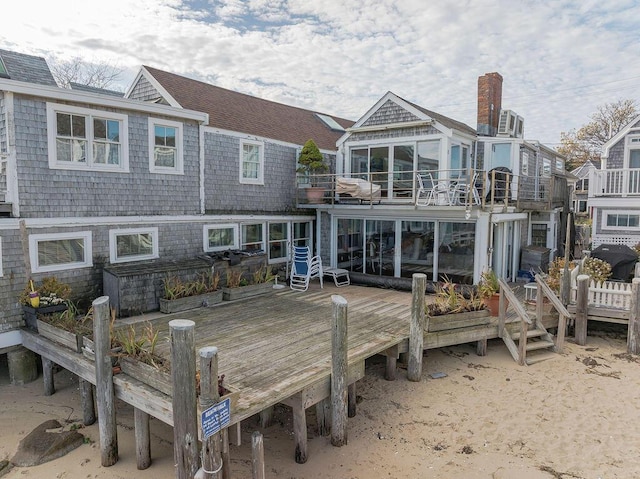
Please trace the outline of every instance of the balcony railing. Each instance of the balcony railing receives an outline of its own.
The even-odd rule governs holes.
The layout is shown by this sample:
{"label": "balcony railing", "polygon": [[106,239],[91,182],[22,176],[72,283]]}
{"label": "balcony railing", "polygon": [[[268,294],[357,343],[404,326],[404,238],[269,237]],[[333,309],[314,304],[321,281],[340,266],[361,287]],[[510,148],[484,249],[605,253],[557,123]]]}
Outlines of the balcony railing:
{"label": "balcony railing", "polygon": [[589,183],[591,185],[589,189],[589,197],[608,196],[618,196],[622,197],[631,196],[640,196],[640,169],[612,169],[608,170],[591,171]]}
{"label": "balcony railing", "polygon": [[[560,205],[567,196],[566,179],[555,177],[544,177],[518,176],[505,171],[493,170],[489,172],[468,170],[420,170],[383,173],[360,173],[348,175],[323,174],[298,177],[297,204],[301,207],[310,207],[320,205],[350,204],[365,205],[412,205],[420,207],[436,206],[474,208],[490,208],[494,206],[513,206],[525,209],[537,209]],[[311,196],[311,191],[319,196]]]}

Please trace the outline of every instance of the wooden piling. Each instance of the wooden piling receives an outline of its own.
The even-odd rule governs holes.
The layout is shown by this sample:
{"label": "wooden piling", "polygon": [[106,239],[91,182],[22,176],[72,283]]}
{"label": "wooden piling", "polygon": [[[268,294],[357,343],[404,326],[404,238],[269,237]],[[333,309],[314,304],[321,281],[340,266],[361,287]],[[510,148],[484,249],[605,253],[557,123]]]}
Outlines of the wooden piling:
{"label": "wooden piling", "polygon": [[262,434],[258,431],[254,431],[252,434],[252,479],[265,479],[264,447],[263,442],[263,438]]}
{"label": "wooden piling", "polygon": [[106,467],[114,465],[118,460],[118,450],[116,417],[113,380],[113,368],[111,359],[110,316],[109,297],[103,296],[93,301],[94,321],[94,340],[96,383],[96,394],[101,454],[101,466]]}
{"label": "wooden piling", "polygon": [[411,317],[409,341],[409,355],[407,371],[407,379],[414,382],[420,381],[422,374],[422,365],[424,334],[425,303],[424,302],[426,286],[426,275],[422,273],[413,273],[412,294]]}
{"label": "wooden piling", "polygon": [[385,380],[390,381],[395,381],[396,377],[398,355],[398,345],[395,346],[385,351],[386,358],[385,377],[384,375]]}
{"label": "wooden piling", "polygon": [[260,427],[264,429],[269,427],[273,424],[274,406],[270,406],[260,411],[259,418]]}
{"label": "wooden piling", "polygon": [[331,410],[331,402],[327,399],[323,399],[316,404],[316,416],[318,432],[319,436],[328,436],[330,432]]}
{"label": "wooden piling", "polygon": [[174,458],[176,470],[176,479],[192,479],[199,468],[198,443],[197,409],[195,383],[196,364],[195,351],[195,322],[188,320],[177,319],[169,322],[171,351],[171,374],[173,389],[172,404],[174,428]]}
{"label": "wooden piling", "polygon": [[231,479],[231,465],[230,458],[229,435],[229,428],[224,428],[221,433],[222,435],[222,462],[223,466],[222,473],[222,479]]}
{"label": "wooden piling", "polygon": [[88,381],[79,378],[79,386],[81,394],[81,401],[83,412],[83,424],[86,426],[94,424],[96,420],[95,407],[94,403],[93,390],[93,385]]}
{"label": "wooden piling", "polygon": [[49,359],[43,356],[42,357],[43,376],[44,394],[45,396],[49,396],[55,394],[55,388],[53,370],[54,363]]}
{"label": "wooden piling", "polygon": [[352,418],[356,416],[357,405],[356,384],[355,382],[348,385],[348,418]]}
{"label": "wooden piling", "polygon": [[582,274],[577,276],[577,293],[575,319],[575,342],[579,345],[585,345],[587,341],[588,317],[588,299],[590,276],[588,275]]}
{"label": "wooden piling", "polygon": [[[201,389],[200,402],[201,410],[204,411],[215,404],[219,401],[218,380],[218,349],[215,347],[207,347],[199,349],[200,365],[200,391]],[[220,479],[222,476],[222,441],[221,433],[216,433],[202,441],[202,467],[205,479]]]}
{"label": "wooden piling", "polygon": [[149,422],[150,418],[149,414],[139,409],[134,407],[134,420],[135,438],[136,452],[137,470],[144,470],[150,467],[151,463],[150,434],[150,426]]}
{"label": "wooden piling", "polygon": [[297,464],[302,464],[306,463],[308,456],[307,427],[306,416],[306,411],[300,395],[296,395],[292,400],[293,423],[295,446],[294,458]]}
{"label": "wooden piling", "polygon": [[628,326],[627,349],[628,353],[633,354],[640,354],[640,278],[633,278],[632,283],[629,322]]}
{"label": "wooden piling", "polygon": [[331,412],[332,416],[331,429],[331,442],[333,446],[340,447],[347,444],[347,353],[348,349],[347,338],[347,302],[342,296],[336,295],[332,295],[333,312],[332,317],[332,362],[331,385]]}

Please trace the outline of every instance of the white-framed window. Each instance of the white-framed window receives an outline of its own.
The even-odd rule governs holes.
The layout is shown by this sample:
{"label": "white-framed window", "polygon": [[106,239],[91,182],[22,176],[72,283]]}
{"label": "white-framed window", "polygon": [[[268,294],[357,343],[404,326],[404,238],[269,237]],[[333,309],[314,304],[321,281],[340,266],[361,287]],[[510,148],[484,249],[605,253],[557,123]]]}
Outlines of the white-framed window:
{"label": "white-framed window", "polygon": [[239,228],[237,224],[216,224],[214,225],[205,225],[203,229],[203,247],[205,252],[225,251],[231,249],[238,249],[239,243]]}
{"label": "white-framed window", "polygon": [[158,227],[152,227],[154,228],[109,230],[110,263],[116,263],[153,259],[159,258],[158,231]]}
{"label": "white-framed window", "polygon": [[265,250],[264,223],[256,223],[252,224],[242,224],[241,249],[246,250]]}
{"label": "white-framed window", "polygon": [[53,103],[47,103],[47,124],[48,132],[49,166],[53,169],[65,169],[98,170],[122,172],[128,172],[128,117],[122,114]]}
{"label": "white-framed window", "polygon": [[635,169],[640,168],[640,135],[632,135],[627,137],[626,141],[627,143],[627,147],[625,155],[625,168]]}
{"label": "white-framed window", "polygon": [[149,138],[150,164],[150,172],[156,173],[173,174],[184,174],[183,149],[183,123],[161,119],[149,118],[148,122]]}
{"label": "white-framed window", "polygon": [[245,140],[240,140],[240,183],[264,185],[264,144],[261,142]]}
{"label": "white-framed window", "polygon": [[48,234],[37,234],[29,235],[29,247],[31,266],[32,272],[36,273],[75,269],[92,266],[92,235],[91,231]]}
{"label": "white-framed window", "polygon": [[582,200],[582,199],[576,201],[576,212],[579,213],[586,213],[587,211],[587,200]]}
{"label": "white-framed window", "polygon": [[603,217],[604,215],[602,229],[618,229],[622,228],[626,230],[640,230],[640,213],[622,213],[614,211],[603,211]]}
{"label": "white-framed window", "polygon": [[268,259],[269,263],[285,262],[288,257],[288,247],[290,234],[289,231],[289,222],[270,222],[268,225]]}
{"label": "white-framed window", "polygon": [[305,221],[301,222],[293,222],[293,246],[309,246],[310,250],[312,250],[312,221]]}

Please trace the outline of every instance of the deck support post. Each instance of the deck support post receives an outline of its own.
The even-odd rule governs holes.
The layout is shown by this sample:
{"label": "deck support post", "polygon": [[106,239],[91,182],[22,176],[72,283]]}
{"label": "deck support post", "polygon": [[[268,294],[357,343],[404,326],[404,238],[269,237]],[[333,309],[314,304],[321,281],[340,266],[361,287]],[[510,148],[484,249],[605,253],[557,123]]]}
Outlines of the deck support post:
{"label": "deck support post", "polygon": [[306,411],[303,404],[301,396],[297,394],[292,398],[293,422],[295,446],[295,463],[302,464],[306,463],[308,457],[307,440],[307,432]]}
{"label": "deck support post", "polygon": [[270,406],[260,411],[259,415],[259,419],[260,427],[264,429],[269,427],[273,424],[274,406]]}
{"label": "deck support post", "polygon": [[[204,411],[219,401],[218,378],[218,349],[215,347],[206,347],[199,350],[200,366],[200,390],[201,388],[200,402],[201,410]],[[202,440],[202,467],[205,479],[220,479],[222,476],[222,436],[220,432]],[[207,471],[219,471],[214,473]]]}
{"label": "deck support post", "polygon": [[53,369],[54,363],[49,359],[43,356],[42,357],[43,376],[44,394],[45,396],[49,396],[55,394],[55,385],[54,380]]}
{"label": "deck support post", "polygon": [[171,352],[171,376],[173,388],[172,406],[174,425],[174,459],[176,470],[176,479],[192,479],[199,468],[198,445],[197,407],[195,385],[196,362],[195,353],[195,323],[189,320],[178,319],[169,321]]}
{"label": "deck support post", "polygon": [[352,418],[356,416],[356,406],[357,402],[356,391],[356,381],[348,385],[348,418]]}
{"label": "deck support post", "polygon": [[83,424],[86,426],[94,424],[96,420],[94,400],[93,391],[93,386],[90,382],[83,379],[79,377],[79,386],[81,394],[81,401],[83,412]]}
{"label": "deck support post", "polygon": [[96,393],[101,454],[101,466],[106,467],[114,465],[118,460],[118,451],[117,432],[112,359],[110,353],[111,346],[110,329],[110,317],[109,296],[102,296],[93,301],[94,321],[94,340],[96,383]]}
{"label": "deck support post", "polygon": [[632,283],[630,309],[627,339],[627,351],[631,354],[640,354],[640,278],[634,277]]}
{"label": "deck support post", "polygon": [[7,359],[10,382],[14,385],[23,385],[33,381],[38,378],[38,373],[36,356],[32,351],[22,346],[16,346],[7,352]]}
{"label": "deck support post", "polygon": [[223,466],[222,473],[222,479],[231,479],[231,465],[230,456],[229,433],[229,428],[224,428],[221,433],[222,435],[222,462]]}
{"label": "deck support post", "polygon": [[385,380],[390,381],[394,381],[396,378],[397,365],[398,355],[398,347],[397,345],[385,351],[386,358]]}
{"label": "deck support post", "polygon": [[347,407],[348,397],[347,373],[348,369],[347,360],[348,345],[347,320],[347,300],[340,295],[332,295],[333,312],[332,317],[332,359],[331,382],[331,412],[332,416],[331,427],[331,445],[339,447],[347,444]]}
{"label": "deck support post", "polygon": [[407,372],[407,379],[414,382],[421,381],[422,371],[423,345],[424,339],[425,305],[424,301],[426,285],[426,275],[422,273],[414,273],[412,283],[412,294],[411,317],[409,340],[409,356]]}
{"label": "deck support post", "polygon": [[590,276],[585,274],[577,275],[577,294],[575,318],[575,342],[579,345],[585,345],[587,341],[588,309],[588,295]]}
{"label": "deck support post", "polygon": [[316,416],[318,432],[319,436],[328,436],[330,432],[331,403],[327,397],[316,404]]}
{"label": "deck support post", "polygon": [[476,344],[476,352],[477,356],[486,356],[487,352],[487,345],[488,341],[485,337],[484,339],[478,340]]}
{"label": "deck support post", "polygon": [[262,434],[258,431],[254,431],[252,434],[252,479],[265,479],[264,447]]}
{"label": "deck support post", "polygon": [[134,417],[135,439],[136,452],[137,470],[144,470],[150,467],[151,463],[150,434],[149,422],[150,416],[146,412],[134,407]]}

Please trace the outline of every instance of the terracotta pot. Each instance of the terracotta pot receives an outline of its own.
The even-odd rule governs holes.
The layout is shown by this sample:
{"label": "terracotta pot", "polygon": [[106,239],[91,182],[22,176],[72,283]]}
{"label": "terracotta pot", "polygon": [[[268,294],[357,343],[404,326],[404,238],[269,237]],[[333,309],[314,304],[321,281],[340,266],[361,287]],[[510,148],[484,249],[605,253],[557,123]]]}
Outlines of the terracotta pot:
{"label": "terracotta pot", "polygon": [[499,306],[500,296],[498,293],[494,293],[491,297],[485,299],[485,303],[490,311],[491,312],[491,316],[495,317],[499,316]]}
{"label": "terracotta pot", "polygon": [[308,202],[316,204],[318,203],[322,203],[324,198],[325,188],[321,187],[309,187],[305,189]]}

